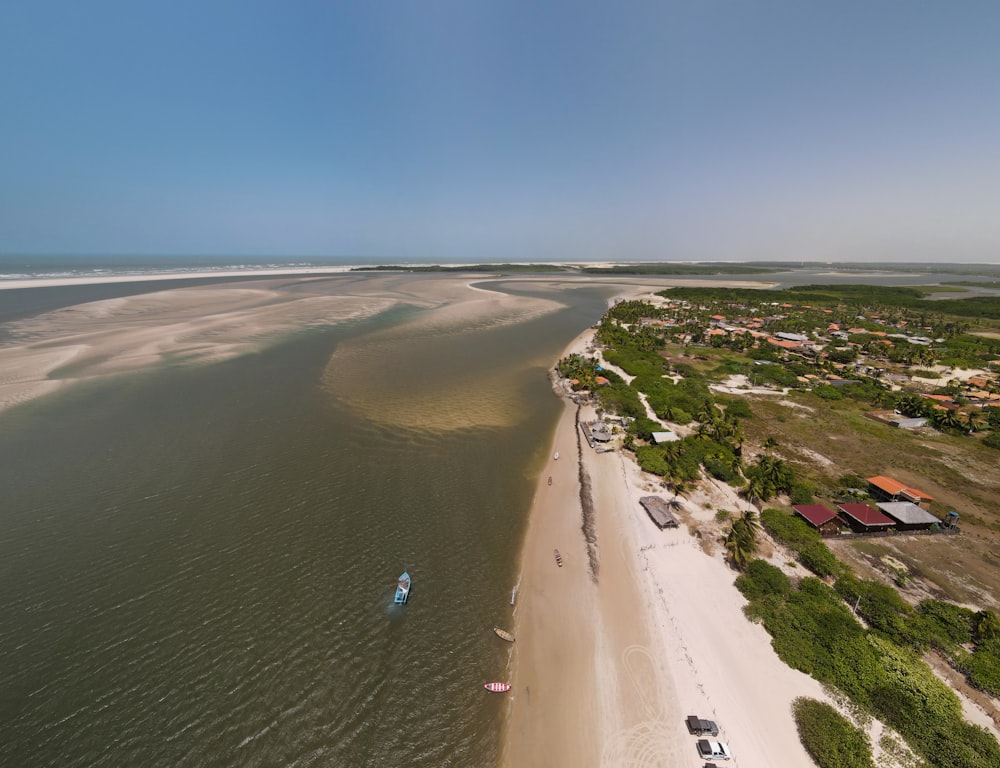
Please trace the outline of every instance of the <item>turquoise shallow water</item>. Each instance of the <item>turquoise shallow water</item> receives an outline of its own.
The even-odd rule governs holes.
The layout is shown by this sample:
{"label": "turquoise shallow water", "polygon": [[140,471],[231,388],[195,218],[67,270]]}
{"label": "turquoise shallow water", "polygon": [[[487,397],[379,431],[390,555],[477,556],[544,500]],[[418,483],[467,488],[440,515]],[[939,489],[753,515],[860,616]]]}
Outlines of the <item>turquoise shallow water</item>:
{"label": "turquoise shallow water", "polygon": [[[492,635],[492,625],[505,622],[535,472],[559,410],[544,370],[571,338],[601,315],[608,290],[593,288],[562,296],[572,306],[526,323],[406,336],[419,309],[396,310],[371,320],[304,332],[262,352],[199,368],[168,367],[80,386],[0,415],[0,677],[0,764],[23,766],[484,766],[496,761],[505,702],[481,690],[483,681],[503,678],[510,648]],[[487,393],[500,386],[508,419],[445,429],[372,420],[363,407],[383,397],[405,403],[408,386],[439,423],[451,408],[469,408],[469,398],[450,400],[449,380]],[[403,608],[391,605],[395,577],[405,568],[414,576],[411,602]],[[428,345],[433,370],[419,370],[421,354],[397,355],[400,345]],[[364,362],[364,377],[337,368],[353,359]]]}

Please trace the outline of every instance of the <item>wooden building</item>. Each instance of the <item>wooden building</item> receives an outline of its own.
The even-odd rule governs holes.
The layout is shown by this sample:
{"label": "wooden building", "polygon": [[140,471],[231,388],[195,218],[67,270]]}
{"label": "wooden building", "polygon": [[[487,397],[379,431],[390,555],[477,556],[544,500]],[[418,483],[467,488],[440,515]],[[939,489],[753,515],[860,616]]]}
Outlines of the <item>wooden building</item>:
{"label": "wooden building", "polygon": [[648,496],[640,499],[640,503],[653,521],[661,530],[665,528],[674,528],[678,527],[679,523],[670,508],[670,504],[660,497],[654,496]]}
{"label": "wooden building", "polygon": [[870,494],[877,500],[886,502],[909,501],[924,509],[928,507],[933,497],[924,492],[906,485],[892,478],[883,476],[867,477]]}
{"label": "wooden building", "polygon": [[824,536],[833,536],[848,528],[848,524],[835,512],[821,504],[810,504],[806,505],[794,505],[793,509],[795,513]]}
{"label": "wooden building", "polygon": [[886,531],[894,527],[895,521],[876,509],[867,504],[861,503],[838,503],[837,507],[843,518],[855,533],[870,533]]}

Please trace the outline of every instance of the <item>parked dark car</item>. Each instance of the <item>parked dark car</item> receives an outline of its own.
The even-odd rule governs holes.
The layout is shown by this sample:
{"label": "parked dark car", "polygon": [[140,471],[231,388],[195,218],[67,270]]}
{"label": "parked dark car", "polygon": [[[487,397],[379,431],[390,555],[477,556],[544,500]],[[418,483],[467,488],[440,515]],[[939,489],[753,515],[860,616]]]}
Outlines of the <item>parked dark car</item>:
{"label": "parked dark car", "polygon": [[686,722],[688,729],[691,734],[698,735],[709,734],[713,736],[717,736],[719,732],[717,724],[713,721],[699,718],[693,715],[686,717]]}

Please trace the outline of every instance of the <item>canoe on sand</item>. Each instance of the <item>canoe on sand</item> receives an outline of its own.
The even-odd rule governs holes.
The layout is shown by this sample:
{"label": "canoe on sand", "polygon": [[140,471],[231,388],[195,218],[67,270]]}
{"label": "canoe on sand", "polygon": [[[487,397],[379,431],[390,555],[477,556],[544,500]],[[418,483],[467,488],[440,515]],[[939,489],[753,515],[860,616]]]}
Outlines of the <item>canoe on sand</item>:
{"label": "canoe on sand", "polygon": [[494,627],[494,631],[498,637],[508,642],[514,642],[515,640],[514,636],[509,632],[499,627]]}

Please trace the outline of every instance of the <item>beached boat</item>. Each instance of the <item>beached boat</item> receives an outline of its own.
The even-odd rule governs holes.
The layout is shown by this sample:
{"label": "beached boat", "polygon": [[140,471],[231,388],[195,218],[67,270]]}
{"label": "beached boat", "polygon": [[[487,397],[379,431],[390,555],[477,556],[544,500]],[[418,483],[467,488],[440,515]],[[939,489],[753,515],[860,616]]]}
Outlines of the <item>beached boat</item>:
{"label": "beached boat", "polygon": [[558,549],[554,549],[554,557],[556,562],[559,567],[563,567],[563,561]]}
{"label": "beached boat", "polygon": [[407,602],[409,592],[411,584],[411,580],[409,574],[404,571],[399,578],[398,581],[394,599],[394,603],[399,604],[403,604]]}
{"label": "beached boat", "polygon": [[510,604],[512,607],[515,603],[515,602],[517,587],[515,586],[512,590],[510,600]]}
{"label": "beached boat", "polygon": [[499,627],[494,627],[494,631],[498,637],[508,642],[514,642],[515,640],[514,636],[509,632]]}
{"label": "beached boat", "polygon": [[557,452],[555,452],[553,457],[555,461],[559,459],[559,453]]}
{"label": "beached boat", "polygon": [[510,684],[502,682],[491,682],[484,684],[484,688],[489,691],[494,692],[506,692],[510,690],[511,686]]}

